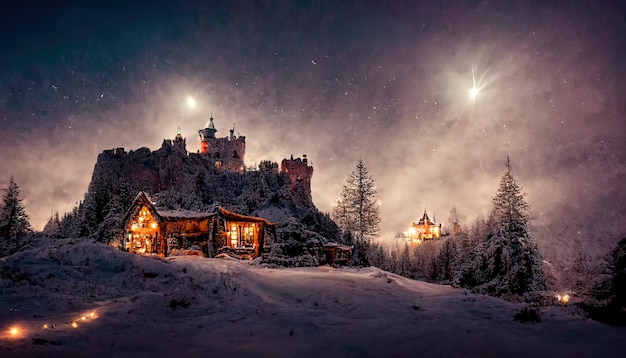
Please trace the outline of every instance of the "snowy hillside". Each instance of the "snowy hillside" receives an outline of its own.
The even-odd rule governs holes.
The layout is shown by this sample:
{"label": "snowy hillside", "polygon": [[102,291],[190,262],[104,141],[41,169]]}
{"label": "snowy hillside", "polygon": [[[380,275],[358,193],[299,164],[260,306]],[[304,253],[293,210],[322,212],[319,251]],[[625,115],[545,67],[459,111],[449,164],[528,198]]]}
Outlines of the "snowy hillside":
{"label": "snowy hillside", "polygon": [[35,243],[15,254],[0,260],[0,357],[54,356],[125,357],[157,356],[354,357],[410,356],[617,356],[622,352],[626,328],[615,328],[584,319],[573,307],[542,308],[541,323],[519,323],[512,319],[523,306],[498,299],[469,293],[454,288],[406,279],[375,268],[281,268],[262,266],[230,259],[211,259],[196,257],[176,257],[169,260],[147,257],[121,252],[99,243],[65,239],[60,241]]}

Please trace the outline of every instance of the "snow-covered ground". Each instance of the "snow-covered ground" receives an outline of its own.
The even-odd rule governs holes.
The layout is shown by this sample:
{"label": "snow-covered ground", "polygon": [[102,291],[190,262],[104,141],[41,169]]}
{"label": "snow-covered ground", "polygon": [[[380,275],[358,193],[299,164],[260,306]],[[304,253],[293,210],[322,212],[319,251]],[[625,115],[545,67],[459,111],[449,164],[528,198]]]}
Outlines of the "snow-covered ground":
{"label": "snow-covered ground", "polygon": [[520,323],[513,320],[514,315],[524,306],[443,286],[403,278],[375,268],[271,268],[229,259],[208,259],[197,257],[178,257],[171,260],[138,256],[115,250],[101,244],[76,240],[33,243],[30,248],[0,260],[0,356],[5,357],[152,357],[156,356],[293,357],[482,356],[538,356],[614,357],[623,355],[626,329],[612,327],[585,319],[572,307],[542,307],[541,323]]}

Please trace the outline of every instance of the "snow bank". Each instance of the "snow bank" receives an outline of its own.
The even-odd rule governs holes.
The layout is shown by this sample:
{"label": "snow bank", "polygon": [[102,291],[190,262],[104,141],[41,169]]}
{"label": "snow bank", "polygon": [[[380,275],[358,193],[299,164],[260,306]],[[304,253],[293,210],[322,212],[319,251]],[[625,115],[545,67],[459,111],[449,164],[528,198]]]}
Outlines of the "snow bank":
{"label": "snow bank", "polygon": [[[129,357],[146,356],[205,356],[271,357],[457,356],[618,356],[626,329],[611,327],[584,319],[573,307],[542,308],[541,323],[518,323],[512,318],[525,306],[444,286],[406,279],[375,268],[366,269],[318,267],[290,268],[234,260],[182,256],[166,259],[128,254],[98,243],[81,240],[37,241],[14,255],[0,259],[0,356],[7,357],[51,356]],[[9,327],[19,327],[19,334],[10,335]]]}

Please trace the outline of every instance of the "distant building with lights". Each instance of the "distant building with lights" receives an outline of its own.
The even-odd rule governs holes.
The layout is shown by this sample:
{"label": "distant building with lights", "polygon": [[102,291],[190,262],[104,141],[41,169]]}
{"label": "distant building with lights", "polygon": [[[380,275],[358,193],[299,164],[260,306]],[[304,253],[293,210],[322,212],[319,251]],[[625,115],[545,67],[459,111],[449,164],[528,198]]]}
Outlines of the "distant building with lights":
{"label": "distant building with lights", "polygon": [[417,242],[421,242],[427,240],[441,239],[442,227],[441,223],[437,224],[434,219],[432,221],[424,209],[424,213],[421,219],[416,223],[414,221],[408,231],[398,235],[401,237],[412,243]]}

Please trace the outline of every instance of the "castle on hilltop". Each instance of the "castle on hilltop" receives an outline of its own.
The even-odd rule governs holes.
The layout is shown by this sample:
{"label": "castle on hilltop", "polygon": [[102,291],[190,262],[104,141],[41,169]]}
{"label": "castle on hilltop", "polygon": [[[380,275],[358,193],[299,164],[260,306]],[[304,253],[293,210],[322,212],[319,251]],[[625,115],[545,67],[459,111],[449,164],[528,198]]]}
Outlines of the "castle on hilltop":
{"label": "castle on hilltop", "polygon": [[[215,167],[221,170],[228,171],[242,172],[246,170],[244,161],[246,145],[246,136],[235,135],[235,127],[229,130],[229,136],[218,138],[216,135],[217,131],[213,116],[211,116],[205,127],[198,130],[200,141],[200,146],[196,153],[187,153],[191,155],[199,155],[203,158],[212,162]],[[287,174],[292,185],[298,184],[304,187],[310,193],[311,180],[313,173],[313,168],[305,153],[302,158],[294,158],[293,155],[288,159],[283,159],[281,163],[279,172]],[[182,137],[180,127],[172,145],[186,153],[186,139]]]}
{"label": "castle on hilltop", "polygon": [[[177,133],[174,139],[164,139],[162,147],[173,149],[187,156],[196,156],[206,161],[219,170],[231,172],[246,172],[245,161],[244,163],[246,137],[235,135],[235,128],[230,129],[229,136],[220,138],[216,137],[217,130],[212,115],[205,127],[198,130],[200,141],[199,149],[195,152],[188,152],[186,139],[182,135],[180,127],[177,129]],[[283,159],[279,168],[277,163],[263,161],[258,165],[264,170],[268,170],[287,175],[292,186],[301,189],[310,196],[311,190],[311,180],[313,173],[313,167],[306,154],[301,158],[294,158],[292,154],[290,159]],[[103,155],[112,157],[130,155],[122,148],[103,150]],[[151,153],[149,148],[141,148],[134,153],[145,154]]]}

